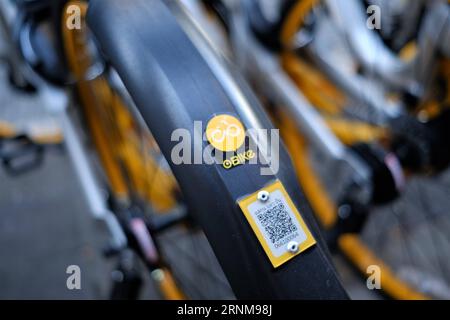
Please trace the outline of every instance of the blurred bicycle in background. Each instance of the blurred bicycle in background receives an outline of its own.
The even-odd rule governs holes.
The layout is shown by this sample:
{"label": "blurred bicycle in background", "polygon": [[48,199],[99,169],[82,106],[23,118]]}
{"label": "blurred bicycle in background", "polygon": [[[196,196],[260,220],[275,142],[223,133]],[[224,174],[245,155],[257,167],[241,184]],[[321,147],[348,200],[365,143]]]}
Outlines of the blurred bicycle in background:
{"label": "blurred bicycle in background", "polygon": [[[329,245],[340,250],[364,275],[371,265],[379,266],[383,274],[381,287],[389,295],[396,298],[450,298],[448,271],[450,264],[447,254],[449,242],[449,174],[450,70],[450,7],[448,1],[325,1],[249,1],[238,2],[226,1],[207,1],[227,29],[230,47],[238,62],[256,88],[281,131],[297,170],[298,177],[317,217],[328,234]],[[380,28],[375,27],[373,19],[379,19]]]}

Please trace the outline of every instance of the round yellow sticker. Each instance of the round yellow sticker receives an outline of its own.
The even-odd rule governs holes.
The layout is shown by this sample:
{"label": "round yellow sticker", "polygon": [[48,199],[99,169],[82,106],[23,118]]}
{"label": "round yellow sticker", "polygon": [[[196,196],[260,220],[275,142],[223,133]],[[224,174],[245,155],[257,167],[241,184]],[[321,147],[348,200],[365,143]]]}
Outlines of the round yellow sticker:
{"label": "round yellow sticker", "polygon": [[223,115],[218,115],[211,119],[208,124],[206,130],[206,137],[213,147],[221,151],[228,152],[235,151],[241,147],[245,140],[245,131],[244,127],[240,121],[236,117],[225,114],[221,114]]}

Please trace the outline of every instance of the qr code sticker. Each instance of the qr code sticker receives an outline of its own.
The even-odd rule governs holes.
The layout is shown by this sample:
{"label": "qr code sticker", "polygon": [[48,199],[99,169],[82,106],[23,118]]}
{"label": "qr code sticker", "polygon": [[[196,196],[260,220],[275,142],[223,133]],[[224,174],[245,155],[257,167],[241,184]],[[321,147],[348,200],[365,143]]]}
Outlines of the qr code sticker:
{"label": "qr code sticker", "polygon": [[287,210],[284,203],[278,199],[277,199],[271,203],[267,206],[258,210],[256,216],[261,224],[264,228],[272,244],[278,247],[281,241],[284,243],[286,238],[293,238],[294,234],[297,234],[298,229],[291,216]]}

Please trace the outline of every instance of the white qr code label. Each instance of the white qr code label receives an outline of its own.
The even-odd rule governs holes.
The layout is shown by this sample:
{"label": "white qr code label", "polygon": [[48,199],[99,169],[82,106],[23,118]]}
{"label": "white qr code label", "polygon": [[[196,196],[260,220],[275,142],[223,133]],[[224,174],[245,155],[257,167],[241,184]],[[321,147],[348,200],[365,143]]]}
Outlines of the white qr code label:
{"label": "white qr code label", "polygon": [[275,269],[297,255],[314,245],[316,242],[281,182],[278,180],[273,183],[251,195],[245,197],[239,200],[238,203]]}

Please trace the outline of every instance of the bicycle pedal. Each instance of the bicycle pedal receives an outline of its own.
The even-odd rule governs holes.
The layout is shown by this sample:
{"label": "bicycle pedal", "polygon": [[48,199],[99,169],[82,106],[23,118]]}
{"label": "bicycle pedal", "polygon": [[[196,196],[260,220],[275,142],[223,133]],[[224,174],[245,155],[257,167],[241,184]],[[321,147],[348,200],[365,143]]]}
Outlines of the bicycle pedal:
{"label": "bicycle pedal", "polygon": [[6,172],[11,175],[15,176],[26,173],[37,168],[42,164],[44,148],[43,146],[34,142],[26,135],[21,135],[12,138],[0,140],[0,159]]}

